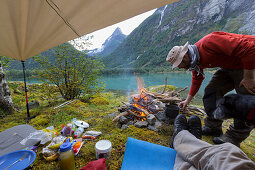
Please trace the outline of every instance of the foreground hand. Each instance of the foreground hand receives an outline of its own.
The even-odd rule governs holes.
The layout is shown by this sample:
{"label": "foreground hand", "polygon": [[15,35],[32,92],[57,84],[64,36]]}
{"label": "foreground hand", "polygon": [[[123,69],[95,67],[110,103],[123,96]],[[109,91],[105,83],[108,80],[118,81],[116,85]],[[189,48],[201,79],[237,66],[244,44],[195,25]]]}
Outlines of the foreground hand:
{"label": "foreground hand", "polygon": [[187,106],[187,105],[190,103],[186,100],[183,101],[178,104],[178,105],[181,111],[184,111]]}
{"label": "foreground hand", "polygon": [[246,88],[249,93],[255,95],[255,79],[243,79],[240,83],[239,87],[240,86],[242,86],[242,85]]}

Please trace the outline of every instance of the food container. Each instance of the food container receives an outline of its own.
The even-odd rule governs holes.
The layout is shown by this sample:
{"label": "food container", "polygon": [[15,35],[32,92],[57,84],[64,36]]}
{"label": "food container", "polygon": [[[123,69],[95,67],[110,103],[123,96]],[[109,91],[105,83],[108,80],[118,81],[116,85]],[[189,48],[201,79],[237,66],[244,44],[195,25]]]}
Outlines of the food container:
{"label": "food container", "polygon": [[59,155],[60,163],[60,170],[75,170],[75,166],[74,153],[72,149],[72,143],[70,142],[66,142],[61,145],[60,146],[60,157]]}
{"label": "food container", "polygon": [[96,158],[98,159],[102,158],[106,158],[110,157],[111,150],[112,146],[111,142],[108,140],[101,140],[97,142],[95,146],[96,154]]}

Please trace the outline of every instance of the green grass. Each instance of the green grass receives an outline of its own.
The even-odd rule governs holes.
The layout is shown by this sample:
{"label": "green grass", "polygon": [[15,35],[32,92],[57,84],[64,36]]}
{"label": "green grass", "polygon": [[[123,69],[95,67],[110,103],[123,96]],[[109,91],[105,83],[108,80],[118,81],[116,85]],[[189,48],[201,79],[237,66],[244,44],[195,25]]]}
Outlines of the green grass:
{"label": "green grass", "polygon": [[[82,120],[90,124],[89,130],[101,131],[103,134],[95,141],[86,141],[78,155],[75,158],[75,163],[76,169],[80,168],[92,161],[96,159],[95,154],[95,144],[98,140],[105,139],[112,141],[112,149],[111,156],[107,161],[107,169],[113,170],[120,169],[124,155],[126,142],[128,137],[134,138],[165,146],[169,146],[169,140],[173,132],[173,126],[164,124],[160,131],[156,132],[145,129],[142,129],[131,126],[129,128],[122,131],[120,129],[120,125],[113,123],[111,118],[108,115],[113,112],[117,112],[117,109],[122,105],[122,101],[128,101],[127,96],[111,92],[103,93],[94,97],[94,101],[98,97],[107,99],[110,103],[98,105],[90,103],[84,103],[78,100],[59,109],[52,109],[55,107],[65,102],[62,98],[55,98],[53,103],[51,98],[49,98],[39,85],[30,85],[28,95],[30,100],[28,101],[37,100],[41,103],[39,108],[31,109],[31,115],[35,115],[38,116],[28,123],[37,129],[42,129],[50,126],[54,126],[56,131],[60,132],[63,124],[67,124],[73,117]],[[20,113],[16,112],[12,115],[8,115],[0,119],[1,126],[0,127],[0,132],[17,125],[26,123],[26,113],[24,95],[22,91],[23,85],[22,83],[17,86],[15,85],[10,85],[14,103],[18,107],[21,112]],[[32,165],[34,169],[46,169],[44,170],[58,169],[59,165],[58,161],[47,162],[41,155],[41,151],[44,146],[39,146],[37,156],[35,161]],[[249,138],[246,139],[241,145],[241,149],[255,162],[255,148],[254,144],[255,140],[255,133],[254,129]],[[204,140],[212,144],[211,138],[207,137],[203,137]],[[225,121],[224,126],[224,131],[228,126],[231,121]],[[13,93],[15,89],[19,89],[21,93]],[[201,104],[201,99],[197,99],[196,104]],[[56,93],[55,96],[60,95]]]}

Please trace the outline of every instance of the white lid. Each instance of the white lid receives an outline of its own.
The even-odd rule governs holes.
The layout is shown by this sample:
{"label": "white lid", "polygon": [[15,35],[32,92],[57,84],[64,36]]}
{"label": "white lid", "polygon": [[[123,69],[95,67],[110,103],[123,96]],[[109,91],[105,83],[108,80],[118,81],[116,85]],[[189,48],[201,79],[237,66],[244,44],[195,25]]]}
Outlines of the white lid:
{"label": "white lid", "polygon": [[106,152],[110,152],[112,145],[110,141],[108,140],[101,140],[97,142],[95,146],[95,148],[97,152],[101,152],[105,153]]}
{"label": "white lid", "polygon": [[75,125],[79,127],[86,128],[90,127],[89,126],[89,124],[83,121],[79,120],[77,120],[76,122],[75,120]]}

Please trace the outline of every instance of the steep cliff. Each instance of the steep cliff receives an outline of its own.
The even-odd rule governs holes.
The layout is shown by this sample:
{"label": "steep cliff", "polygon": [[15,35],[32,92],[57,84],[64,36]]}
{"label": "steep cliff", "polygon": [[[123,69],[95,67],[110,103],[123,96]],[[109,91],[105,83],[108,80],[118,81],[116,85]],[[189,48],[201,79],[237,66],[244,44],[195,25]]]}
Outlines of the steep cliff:
{"label": "steep cliff", "polygon": [[150,68],[165,67],[169,66],[165,61],[166,55],[171,48],[176,45],[182,45],[187,41],[194,43],[205,35],[214,31],[224,31],[236,33],[255,35],[255,0],[180,0],[180,1],[160,8],[155,11],[155,13],[148,18],[128,36],[120,46],[109,55],[103,58],[103,60],[106,66],[112,68]]}

